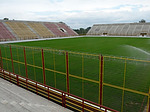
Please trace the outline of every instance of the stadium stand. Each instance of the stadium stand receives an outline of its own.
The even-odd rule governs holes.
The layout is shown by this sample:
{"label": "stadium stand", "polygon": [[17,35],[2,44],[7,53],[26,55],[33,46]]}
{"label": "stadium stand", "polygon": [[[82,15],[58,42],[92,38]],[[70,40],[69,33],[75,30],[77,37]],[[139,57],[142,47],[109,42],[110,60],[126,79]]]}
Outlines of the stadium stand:
{"label": "stadium stand", "polygon": [[87,35],[106,35],[110,36],[108,35],[113,36],[150,36],[150,23],[124,23],[120,24],[97,24],[93,25],[91,29],[88,31]]}
{"label": "stadium stand", "polygon": [[62,37],[65,36],[69,36],[65,33],[67,32],[62,32],[59,28],[55,23],[45,23],[44,25],[50,30],[54,33],[52,34],[55,34],[58,38],[58,36]]}
{"label": "stadium stand", "polygon": [[70,29],[69,26],[68,26],[64,23],[57,23],[57,25],[58,25],[60,30],[63,32],[67,33],[69,37],[70,36],[77,36],[77,33]]}
{"label": "stadium stand", "polygon": [[18,37],[20,40],[32,39],[37,38],[36,34],[35,34],[22,22],[6,22],[6,23],[14,32]]}
{"label": "stadium stand", "polygon": [[8,20],[0,20],[0,41],[15,40],[22,40],[33,39],[48,38],[59,37],[74,36],[78,36],[78,34],[76,33],[69,27],[64,23],[50,22],[42,22],[28,21],[24,21]]}
{"label": "stadium stand", "polygon": [[147,28],[148,30],[150,26],[148,25],[143,25],[142,32],[146,32],[147,30]]}
{"label": "stadium stand", "polygon": [[127,35],[133,36],[133,33],[135,29],[136,25],[130,25],[128,31],[127,30]]}
{"label": "stadium stand", "polygon": [[140,34],[140,32],[142,29],[142,25],[137,25],[135,29],[134,34],[136,35]]}
{"label": "stadium stand", "polygon": [[148,35],[150,35],[150,27],[149,25]]}
{"label": "stadium stand", "polygon": [[31,22],[27,24],[30,26],[35,32],[36,30],[36,32],[40,37],[47,38],[54,37],[54,35],[41,23]]}
{"label": "stadium stand", "polygon": [[118,26],[116,25],[112,25],[112,27],[110,31],[109,30],[108,34],[114,35],[114,33],[116,30]]}
{"label": "stadium stand", "polygon": [[118,25],[118,28],[116,30],[116,32],[114,32],[114,35],[120,35],[121,32],[123,28],[123,24]]}
{"label": "stadium stand", "polygon": [[120,33],[121,36],[126,36],[129,26],[128,24],[125,24],[122,29]]}
{"label": "stadium stand", "polygon": [[111,32],[113,26],[111,25],[107,26],[105,26],[106,28],[104,32],[106,33],[102,33],[106,35],[110,32]]}
{"label": "stadium stand", "polygon": [[16,39],[11,33],[3,24],[1,21],[0,26],[0,41],[5,41],[16,40]]}
{"label": "stadium stand", "polygon": [[107,26],[105,24],[104,27],[103,25],[99,31],[100,34],[104,35],[105,32],[106,34],[106,30]]}

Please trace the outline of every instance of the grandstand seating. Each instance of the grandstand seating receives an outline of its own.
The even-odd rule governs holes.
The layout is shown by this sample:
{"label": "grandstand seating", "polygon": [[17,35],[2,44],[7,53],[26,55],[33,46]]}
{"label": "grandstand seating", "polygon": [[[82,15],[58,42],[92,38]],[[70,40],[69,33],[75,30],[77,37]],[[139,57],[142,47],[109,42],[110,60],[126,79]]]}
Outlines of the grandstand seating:
{"label": "grandstand seating", "polygon": [[139,35],[140,35],[140,33],[142,29],[142,25],[137,25],[135,29],[134,34]]}
{"label": "grandstand seating", "polygon": [[32,39],[37,38],[36,34],[35,34],[22,22],[7,22],[5,23],[9,25],[9,26],[17,36],[19,39],[23,40],[28,39]]}
{"label": "grandstand seating", "polygon": [[62,32],[59,28],[55,23],[45,23],[44,25],[56,35],[57,37],[68,36],[66,32]]}
{"label": "grandstand seating", "polygon": [[125,36],[126,36],[127,30],[128,32],[129,25],[127,24],[125,24],[122,29],[120,33],[120,35]]}
{"label": "grandstand seating", "polygon": [[97,35],[100,30],[100,26],[97,27],[95,24],[92,28],[94,30],[89,30],[89,34],[92,34],[95,35],[93,34]]}
{"label": "grandstand seating", "polygon": [[54,33],[53,35],[42,23],[33,22],[31,22],[27,24],[41,37],[46,38],[54,37]]}
{"label": "grandstand seating", "polygon": [[149,29],[148,31],[148,35],[150,35],[150,27],[150,25],[148,29]]}
{"label": "grandstand seating", "polygon": [[122,24],[99,24],[93,25],[93,27],[88,31],[87,35],[104,35],[104,34],[116,36],[142,36],[140,35],[145,36],[150,36],[150,23],[126,23]]}
{"label": "grandstand seating", "polygon": [[71,30],[69,26],[68,26],[64,23],[57,23],[57,24],[61,30],[62,29],[66,31],[64,32],[68,34],[68,36],[77,36],[77,32],[76,34],[73,30]]}
{"label": "grandstand seating", "polygon": [[58,37],[59,36],[76,36],[79,34],[77,34],[65,24],[63,23],[45,23],[44,25],[50,30]]}
{"label": "grandstand seating", "polygon": [[135,30],[136,25],[130,25],[128,30],[127,33],[128,36],[133,36],[134,28]]}
{"label": "grandstand seating", "polygon": [[112,25],[111,29],[108,33],[108,34],[113,35],[114,35],[114,33],[116,30],[118,26],[119,25]]}
{"label": "grandstand seating", "polygon": [[115,35],[120,35],[121,30],[123,29],[123,25],[119,25],[117,29],[116,30]]}
{"label": "grandstand seating", "polygon": [[76,33],[69,27],[64,23],[44,22],[25,21],[8,20],[0,20],[0,41],[15,40],[19,40],[34,39],[45,38],[60,37],[73,36],[77,36],[78,34]]}
{"label": "grandstand seating", "polygon": [[4,26],[2,22],[0,22],[0,41],[16,40],[14,39],[16,39],[10,31]]}
{"label": "grandstand seating", "polygon": [[104,26],[102,26],[99,32],[102,36],[104,31],[105,34],[106,25]]}
{"label": "grandstand seating", "polygon": [[142,32],[147,32],[147,28],[148,30],[150,26],[148,25],[144,25],[142,29]]}
{"label": "grandstand seating", "polygon": [[113,26],[111,25],[107,25],[109,26],[105,26],[106,28],[104,32],[104,33],[108,33],[111,32]]}

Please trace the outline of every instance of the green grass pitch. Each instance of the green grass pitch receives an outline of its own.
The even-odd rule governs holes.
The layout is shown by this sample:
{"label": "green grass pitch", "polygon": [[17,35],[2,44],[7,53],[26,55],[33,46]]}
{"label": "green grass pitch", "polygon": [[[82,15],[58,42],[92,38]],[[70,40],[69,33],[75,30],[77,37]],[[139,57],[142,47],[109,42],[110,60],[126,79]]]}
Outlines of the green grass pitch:
{"label": "green grass pitch", "polygon": [[64,39],[54,40],[50,40],[42,41],[30,42],[16,43],[17,45],[30,46],[36,47],[40,47],[45,48],[43,47],[57,49],[61,50],[65,50],[79,52],[83,52],[90,53],[107,55],[118,56],[128,57],[140,59],[143,58],[141,59],[149,58],[149,55],[145,52],[143,51],[147,51],[150,55],[150,39],[148,38],[134,38],[116,37],[110,38],[112,37],[101,37],[99,38],[95,37],[89,38],[91,37],[85,37],[81,38]]}
{"label": "green grass pitch", "polygon": [[[37,47],[42,48],[53,49],[85,53],[96,54],[101,54],[105,56],[112,56],[129,58],[145,60],[150,60],[150,38],[139,38],[117,37],[81,37],[79,38],[61,39],[30,42],[24,42],[11,44],[14,45]],[[126,70],[126,77],[125,88],[127,88],[142,92],[147,93],[150,85],[150,63],[145,62],[127,61]],[[52,71],[46,70],[49,69],[59,71],[66,74],[65,57],[64,53],[60,52],[54,53],[51,51],[44,51],[45,60],[46,76],[46,84],[59,89],[66,91],[66,76]],[[78,77],[82,77],[82,72],[84,73],[84,77],[95,81],[99,81],[99,61],[97,57],[93,56],[84,56],[84,65],[82,65],[82,55],[73,54],[69,54],[69,73]],[[121,87],[123,87],[125,61],[120,59],[105,58],[104,63],[104,83],[106,83]],[[70,81],[70,92],[78,96],[83,97],[94,102],[99,103],[99,84],[93,82],[85,81],[87,80],[81,81],[83,80],[73,77],[69,77]],[[103,90],[103,105],[107,106],[116,110],[121,111],[122,96],[123,92],[122,90],[114,88],[108,86],[104,86]],[[147,100],[146,96],[126,91],[124,93],[124,101],[123,110],[131,112],[139,110],[141,106],[142,102],[144,106],[141,108],[144,109],[145,108]],[[32,51],[32,49],[26,49],[27,61],[28,64],[33,64],[36,66],[42,67],[41,56],[41,51],[36,50]],[[31,79],[41,82],[43,82],[43,78],[42,69],[31,67],[33,66],[28,66],[28,74]],[[13,55],[13,59],[24,63],[23,53],[23,49],[19,48],[12,48]],[[24,65],[20,63],[14,62],[15,70],[16,73],[25,76]],[[9,51],[10,53],[9,48],[2,48],[2,56],[10,59]],[[5,69],[12,71],[11,65],[10,61],[3,60]],[[83,82],[84,84],[84,93],[82,92]],[[82,66],[84,66],[84,71],[82,71]],[[55,60],[55,68],[54,65],[54,58]],[[144,103],[143,100],[145,98]]]}

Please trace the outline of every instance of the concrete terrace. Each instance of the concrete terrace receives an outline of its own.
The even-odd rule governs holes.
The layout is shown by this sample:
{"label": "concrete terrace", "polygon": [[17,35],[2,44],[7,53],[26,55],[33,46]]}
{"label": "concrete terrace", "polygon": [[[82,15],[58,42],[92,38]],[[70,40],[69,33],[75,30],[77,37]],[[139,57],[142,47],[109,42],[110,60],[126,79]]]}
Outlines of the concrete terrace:
{"label": "concrete terrace", "polygon": [[29,91],[15,85],[1,78],[0,79],[0,112],[71,112],[71,110],[69,110],[57,104],[50,101]]}

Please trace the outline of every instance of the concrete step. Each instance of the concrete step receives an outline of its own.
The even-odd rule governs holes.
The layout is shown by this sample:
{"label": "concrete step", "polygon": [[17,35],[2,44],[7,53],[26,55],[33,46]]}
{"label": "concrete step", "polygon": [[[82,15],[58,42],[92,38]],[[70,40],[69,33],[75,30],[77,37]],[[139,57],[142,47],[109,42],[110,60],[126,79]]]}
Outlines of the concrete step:
{"label": "concrete step", "polygon": [[29,26],[27,22],[24,22],[24,24],[36,35],[40,40],[41,37],[35,32],[37,31],[35,31]]}
{"label": "concrete step", "polygon": [[12,34],[16,39],[17,40],[19,40],[18,36],[14,33],[12,29],[4,22],[2,22],[4,25]]}

